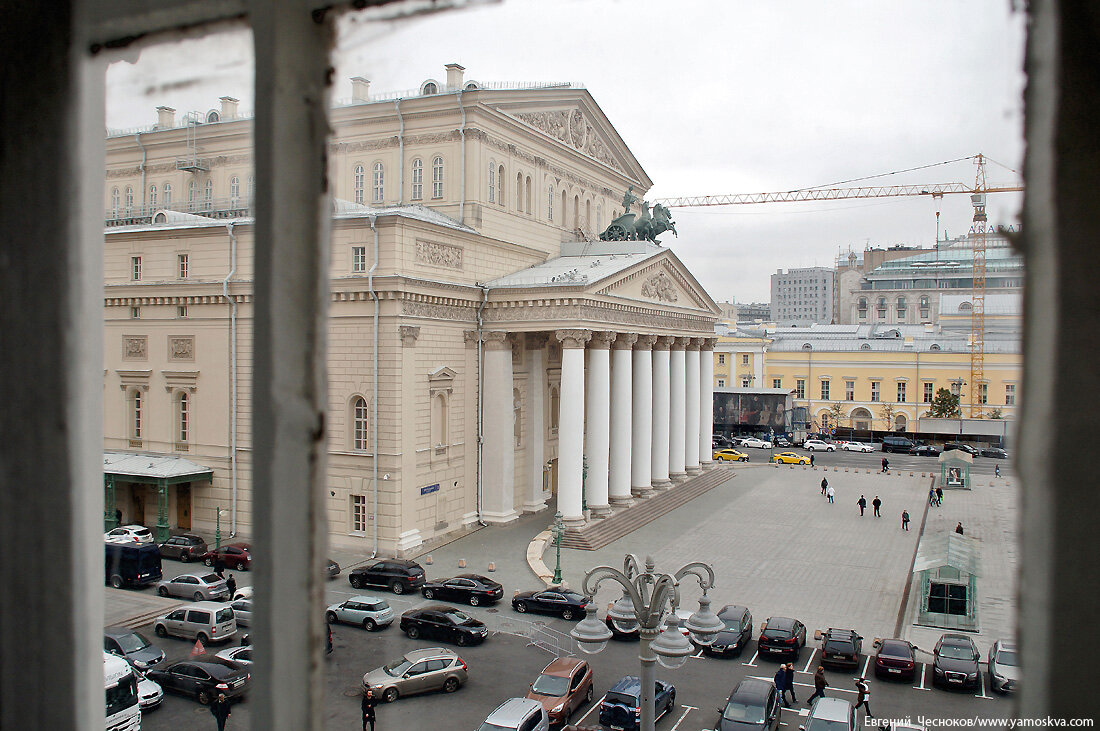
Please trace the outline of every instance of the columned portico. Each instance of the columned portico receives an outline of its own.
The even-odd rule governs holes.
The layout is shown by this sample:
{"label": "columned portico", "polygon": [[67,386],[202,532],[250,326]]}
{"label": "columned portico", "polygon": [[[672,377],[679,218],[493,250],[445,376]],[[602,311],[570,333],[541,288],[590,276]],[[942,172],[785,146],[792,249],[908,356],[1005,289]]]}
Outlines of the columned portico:
{"label": "columned portico", "polygon": [[633,415],[631,466],[631,492],[636,496],[645,496],[652,492],[653,393],[653,359],[652,349],[658,337],[652,335],[640,335],[635,343],[632,358],[633,400],[632,407]]}
{"label": "columned portico", "polygon": [[588,368],[586,432],[584,454],[587,459],[588,472],[584,484],[587,506],[593,518],[601,518],[610,515],[609,496],[609,438],[610,416],[610,345],[615,336],[614,332],[594,332],[588,350]]}
{"label": "columned portico", "polygon": [[659,336],[653,346],[652,357],[652,423],[651,427],[652,443],[651,466],[651,480],[654,488],[666,489],[672,485],[669,475],[670,383],[670,348],[674,338],[669,336]]}
{"label": "columned portico", "polygon": [[681,479],[686,476],[686,377],[685,370],[686,364],[685,349],[688,338],[679,337],[673,339],[670,351],[670,380],[669,467],[670,478]]}
{"label": "columned portico", "polygon": [[685,447],[685,467],[688,474],[698,474],[700,470],[700,451],[701,441],[699,437],[700,413],[700,338],[688,338],[685,355],[685,387],[686,401],[685,418],[686,424]]}
{"label": "columned portico", "polygon": [[711,439],[713,432],[713,351],[718,338],[702,338],[700,349],[700,381],[699,388],[700,408],[699,421],[700,429],[699,436],[700,462],[703,466],[712,463]]}
{"label": "columned portico", "polygon": [[558,508],[567,524],[577,526],[583,525],[584,519],[582,504],[585,390],[584,375],[584,348],[592,333],[588,330],[557,330],[555,335],[562,345],[562,361],[559,415],[559,437]]}
{"label": "columned portico", "polygon": [[627,506],[633,503],[631,492],[632,391],[633,387],[632,349],[638,338],[637,334],[620,332],[614,340],[612,354],[609,453],[609,501],[612,506]]}
{"label": "columned portico", "polygon": [[513,396],[512,341],[506,332],[485,332],[482,336],[484,346],[484,445],[482,456],[483,480],[483,520],[492,523],[505,523],[517,518],[518,514],[514,507],[514,428],[512,423]]}
{"label": "columned portico", "polygon": [[527,333],[525,340],[526,355],[529,370],[527,415],[528,435],[526,442],[528,451],[527,470],[527,483],[524,493],[523,511],[528,512],[538,512],[546,507],[544,492],[546,452],[545,448],[544,427],[546,417],[545,404],[545,348],[549,337],[548,333]]}

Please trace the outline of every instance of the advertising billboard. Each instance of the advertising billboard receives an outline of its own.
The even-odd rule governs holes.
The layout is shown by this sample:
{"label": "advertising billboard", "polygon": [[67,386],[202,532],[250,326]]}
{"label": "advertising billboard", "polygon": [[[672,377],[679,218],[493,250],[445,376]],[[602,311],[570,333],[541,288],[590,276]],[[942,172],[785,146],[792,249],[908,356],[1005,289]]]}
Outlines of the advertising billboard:
{"label": "advertising billboard", "polygon": [[732,393],[714,392],[714,429],[724,432],[737,432],[739,427],[767,430],[783,433],[790,431],[790,393]]}

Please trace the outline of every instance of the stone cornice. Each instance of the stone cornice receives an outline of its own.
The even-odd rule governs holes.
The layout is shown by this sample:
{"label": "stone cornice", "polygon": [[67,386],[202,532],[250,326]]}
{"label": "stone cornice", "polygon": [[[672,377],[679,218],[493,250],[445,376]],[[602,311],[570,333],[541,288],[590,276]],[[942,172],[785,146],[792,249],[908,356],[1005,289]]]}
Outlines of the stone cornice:
{"label": "stone cornice", "polygon": [[633,330],[646,326],[678,331],[685,334],[713,333],[713,321],[712,315],[654,309],[641,304],[635,305],[622,302],[606,302],[598,300],[583,300],[579,298],[555,298],[547,299],[490,303],[484,312],[484,320],[496,323],[518,323],[544,321],[549,322],[565,320],[606,325],[603,329],[614,330]]}

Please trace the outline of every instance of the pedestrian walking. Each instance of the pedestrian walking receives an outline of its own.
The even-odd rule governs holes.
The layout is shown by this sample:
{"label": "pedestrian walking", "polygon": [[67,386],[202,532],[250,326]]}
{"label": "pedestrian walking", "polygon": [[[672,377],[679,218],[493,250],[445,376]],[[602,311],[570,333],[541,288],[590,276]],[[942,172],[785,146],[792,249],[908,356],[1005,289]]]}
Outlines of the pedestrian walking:
{"label": "pedestrian walking", "polygon": [[786,673],[784,679],[784,686],[781,693],[781,696],[785,701],[786,693],[790,692],[791,703],[797,703],[797,699],[795,695],[794,688],[795,669],[793,663],[788,663],[786,666]]}
{"label": "pedestrian walking", "polygon": [[937,486],[935,490],[936,494],[936,505],[937,507],[941,506],[943,497],[943,490],[941,486]]}
{"label": "pedestrian walking", "polygon": [[872,502],[873,512],[874,517],[881,517],[880,510],[882,502],[877,494]]}
{"label": "pedestrian walking", "polygon": [[821,494],[826,495],[827,493],[828,483],[827,479],[823,476],[821,483]]}
{"label": "pedestrian walking", "polygon": [[228,589],[230,602],[234,599],[236,591],[237,585],[236,581],[233,575],[231,573],[226,580],[226,582]]}
{"label": "pedestrian walking", "polygon": [[789,707],[787,700],[786,702],[785,692],[787,680],[787,666],[784,664],[780,664],[779,668],[774,676],[774,683],[776,688],[779,692],[781,702],[784,707]]}
{"label": "pedestrian walking", "polygon": [[224,561],[219,554],[215,559],[213,569],[214,567],[214,572],[218,577],[224,579],[225,577],[224,575],[225,565]]}
{"label": "pedestrian walking", "polygon": [[903,530],[908,531],[909,527],[910,517],[907,510],[903,510],[901,518]]}
{"label": "pedestrian walking", "polygon": [[955,533],[960,535],[964,535],[964,529],[960,520],[955,528]]}
{"label": "pedestrian walking", "polygon": [[825,676],[824,666],[819,666],[814,676],[815,691],[805,703],[812,706],[814,700],[819,697],[825,697],[825,689],[828,685]]}
{"label": "pedestrian walking", "polygon": [[231,703],[226,698],[224,693],[219,693],[217,699],[210,704],[210,712],[216,718],[218,731],[224,731],[227,720],[231,713]]}
{"label": "pedestrian walking", "polygon": [[882,466],[881,473],[887,473],[889,468],[889,460],[885,457],[883,457],[881,462]]}
{"label": "pedestrian walking", "polygon": [[[1000,473],[1000,468],[999,464],[995,466],[995,477],[999,478],[1001,476]],[[812,463],[812,455],[811,457],[811,465]]]}
{"label": "pedestrian walking", "polygon": [[812,452],[809,458],[811,468],[813,468],[815,464],[815,457],[813,453]]}
{"label": "pedestrian walking", "polygon": [[867,505],[867,502],[864,495],[861,494],[860,498],[856,501],[859,508],[861,517],[864,516],[865,509]]}
{"label": "pedestrian walking", "polygon": [[369,725],[370,731],[375,731],[375,707],[376,699],[374,698],[373,689],[368,688],[362,698],[361,705],[363,720],[362,731],[367,731]]}
{"label": "pedestrian walking", "polygon": [[326,624],[327,631],[326,638],[326,654],[331,654],[333,651],[333,645],[331,624]]}
{"label": "pedestrian walking", "polygon": [[833,505],[834,500],[835,492],[833,486],[828,486],[827,491],[828,502]]}
{"label": "pedestrian walking", "polygon": [[936,506],[937,502],[936,494],[934,489],[930,487],[929,492],[929,506]]}
{"label": "pedestrian walking", "polygon": [[118,508],[116,508],[115,511],[116,527],[121,526],[122,524],[122,511]]}
{"label": "pedestrian walking", "polygon": [[855,680],[855,685],[857,689],[857,701],[853,710],[854,711],[858,710],[861,706],[865,708],[866,717],[871,718],[875,718],[870,708],[869,701],[871,696],[869,688],[865,679],[861,677]]}

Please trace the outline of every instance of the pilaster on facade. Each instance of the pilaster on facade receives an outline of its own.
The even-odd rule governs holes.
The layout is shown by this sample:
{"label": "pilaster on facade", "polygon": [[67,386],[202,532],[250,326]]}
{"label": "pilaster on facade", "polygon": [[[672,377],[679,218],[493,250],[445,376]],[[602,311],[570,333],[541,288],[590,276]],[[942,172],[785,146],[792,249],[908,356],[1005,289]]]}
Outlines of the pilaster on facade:
{"label": "pilaster on facade", "polygon": [[420,334],[421,326],[413,326],[403,325],[399,327],[399,333],[402,345],[405,347],[414,347],[416,344]]}
{"label": "pilaster on facade", "polygon": [[484,392],[482,465],[483,473],[483,520],[492,523],[507,523],[519,517],[515,507],[515,486],[514,467],[515,453],[513,415],[513,373],[512,338],[507,332],[490,331],[481,333],[484,346]]}

